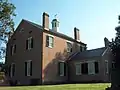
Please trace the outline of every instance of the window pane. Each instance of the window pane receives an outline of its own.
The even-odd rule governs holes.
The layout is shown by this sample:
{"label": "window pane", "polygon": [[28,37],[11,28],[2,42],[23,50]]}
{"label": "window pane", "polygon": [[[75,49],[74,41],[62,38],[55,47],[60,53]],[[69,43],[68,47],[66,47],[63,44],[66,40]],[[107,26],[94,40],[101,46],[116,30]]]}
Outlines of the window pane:
{"label": "window pane", "polygon": [[85,63],[81,64],[82,72],[81,70],[82,74],[88,74],[88,63]]}
{"label": "window pane", "polygon": [[26,40],[26,51],[28,48],[28,40]]}
{"label": "window pane", "polygon": [[50,46],[49,45],[49,36],[46,36],[46,47]]}
{"label": "window pane", "polygon": [[30,73],[30,62],[27,62],[27,74],[29,77]]}
{"label": "window pane", "polygon": [[53,44],[54,41],[54,38],[50,36],[49,37],[49,46],[52,47],[53,47],[54,42]]}
{"label": "window pane", "polygon": [[112,68],[115,68],[115,63],[116,62],[112,61]]}
{"label": "window pane", "polygon": [[91,74],[95,74],[95,71],[94,62],[89,62],[88,65],[88,73]]}
{"label": "window pane", "polygon": [[16,45],[12,46],[14,47],[14,51],[13,49],[14,53],[16,53]]}
{"label": "window pane", "polygon": [[99,67],[98,62],[95,62],[95,73],[99,73]]}
{"label": "window pane", "polygon": [[27,76],[27,62],[25,62],[25,76]]}
{"label": "window pane", "polygon": [[82,53],[82,46],[80,46],[80,50]]}
{"label": "window pane", "polygon": [[72,52],[72,44],[69,42],[67,42],[67,52]]}
{"label": "window pane", "polygon": [[60,75],[63,76],[64,74],[64,63],[62,62],[60,62]]}
{"label": "window pane", "polygon": [[31,37],[30,36],[26,42],[26,48],[29,49],[33,48],[33,38]]}
{"label": "window pane", "polygon": [[105,61],[105,63],[106,73],[108,73],[108,61]]}
{"label": "window pane", "polygon": [[31,38],[31,48],[33,48],[33,38]]}
{"label": "window pane", "polygon": [[76,64],[76,75],[80,75],[81,73],[81,65],[80,64]]}
{"label": "window pane", "polygon": [[12,64],[12,76],[16,75],[15,74],[15,64]]}

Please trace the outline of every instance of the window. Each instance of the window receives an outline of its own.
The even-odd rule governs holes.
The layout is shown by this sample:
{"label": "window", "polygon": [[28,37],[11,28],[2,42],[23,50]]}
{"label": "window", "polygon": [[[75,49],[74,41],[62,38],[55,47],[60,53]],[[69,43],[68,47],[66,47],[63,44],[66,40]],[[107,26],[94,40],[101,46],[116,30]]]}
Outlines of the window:
{"label": "window", "polygon": [[88,74],[95,74],[95,68],[94,61],[93,63],[92,61],[88,63]]}
{"label": "window", "polygon": [[57,23],[55,21],[54,25],[55,23],[55,27],[57,27]]}
{"label": "window", "polygon": [[105,70],[107,74],[108,72],[108,60],[105,60]]}
{"label": "window", "polygon": [[80,50],[82,53],[82,46],[80,46]]}
{"label": "window", "polygon": [[25,76],[32,76],[32,61],[30,60],[26,62],[25,63]]}
{"label": "window", "polygon": [[76,66],[76,75],[81,75],[81,63],[78,63],[74,66]]}
{"label": "window", "polygon": [[112,61],[112,68],[115,68],[115,61]]}
{"label": "window", "polygon": [[69,42],[67,42],[67,52],[72,52],[72,44]]}
{"label": "window", "polygon": [[59,62],[58,68],[59,66],[58,70],[59,68],[58,72],[59,70],[59,75],[61,76],[65,76],[66,72],[66,66],[65,62]]}
{"label": "window", "polygon": [[12,47],[11,45],[11,54],[12,56],[15,52],[16,54],[16,47],[15,43]]}
{"label": "window", "polygon": [[46,39],[46,46],[52,48],[54,45],[54,38],[52,36],[48,36],[47,34]]}
{"label": "window", "polygon": [[81,68],[81,73],[84,74],[88,74],[88,63],[82,63],[81,66],[82,70]]}
{"label": "window", "polygon": [[32,48],[33,48],[33,39],[34,38],[30,37],[26,40],[26,49],[28,49],[28,50]]}
{"label": "window", "polygon": [[21,33],[24,32],[24,28],[21,28],[20,31]]}
{"label": "window", "polygon": [[99,73],[99,66],[98,62],[94,62],[95,68],[95,72],[96,74]]}
{"label": "window", "polygon": [[9,76],[12,77],[15,75],[15,65],[16,64],[12,63],[9,68]]}

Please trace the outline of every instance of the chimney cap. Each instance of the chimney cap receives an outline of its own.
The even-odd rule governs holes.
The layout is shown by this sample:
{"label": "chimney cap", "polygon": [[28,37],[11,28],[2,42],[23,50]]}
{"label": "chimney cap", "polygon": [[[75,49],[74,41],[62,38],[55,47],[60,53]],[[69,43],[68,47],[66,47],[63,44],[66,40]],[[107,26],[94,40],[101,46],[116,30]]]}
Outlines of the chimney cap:
{"label": "chimney cap", "polygon": [[75,27],[74,26],[74,30],[78,30],[79,32],[79,29]]}
{"label": "chimney cap", "polygon": [[49,18],[49,14],[47,12],[43,12],[43,15],[47,15]]}

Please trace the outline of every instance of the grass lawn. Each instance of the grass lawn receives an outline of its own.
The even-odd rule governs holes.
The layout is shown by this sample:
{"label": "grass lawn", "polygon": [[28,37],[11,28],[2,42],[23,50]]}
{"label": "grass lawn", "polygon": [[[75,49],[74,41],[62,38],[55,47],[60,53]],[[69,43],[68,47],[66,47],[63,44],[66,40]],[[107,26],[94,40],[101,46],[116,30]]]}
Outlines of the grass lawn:
{"label": "grass lawn", "polygon": [[19,87],[21,86],[13,87],[0,87],[0,90],[106,90],[104,89],[108,86],[110,86],[110,84],[102,83],[100,84],[72,84],[58,85],[54,85],[40,86],[23,86]]}

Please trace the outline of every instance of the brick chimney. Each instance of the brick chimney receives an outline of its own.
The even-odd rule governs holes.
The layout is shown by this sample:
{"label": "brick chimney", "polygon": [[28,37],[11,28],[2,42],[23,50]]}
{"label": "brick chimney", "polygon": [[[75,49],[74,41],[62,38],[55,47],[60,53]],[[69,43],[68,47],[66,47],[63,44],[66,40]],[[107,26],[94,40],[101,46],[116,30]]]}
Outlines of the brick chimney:
{"label": "brick chimney", "polygon": [[43,14],[43,27],[45,30],[49,30],[49,16],[45,11]]}
{"label": "brick chimney", "polygon": [[74,38],[76,41],[80,41],[79,29],[75,27],[74,30]]}
{"label": "brick chimney", "polygon": [[105,36],[104,41],[105,47],[108,47],[109,46],[109,42],[110,42]]}

